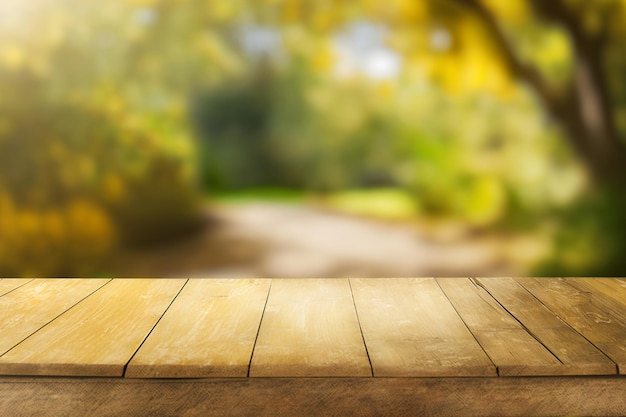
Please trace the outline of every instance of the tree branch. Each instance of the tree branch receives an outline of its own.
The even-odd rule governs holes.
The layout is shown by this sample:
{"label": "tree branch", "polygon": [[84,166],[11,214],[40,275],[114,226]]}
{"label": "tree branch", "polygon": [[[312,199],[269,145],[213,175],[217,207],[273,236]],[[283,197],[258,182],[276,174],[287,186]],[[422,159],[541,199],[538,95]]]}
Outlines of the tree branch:
{"label": "tree branch", "polygon": [[580,21],[572,11],[566,6],[562,0],[528,0],[537,14],[544,19],[561,25],[565,28],[572,38],[576,49],[588,49],[596,44],[596,38],[585,33]]}
{"label": "tree branch", "polygon": [[511,74],[534,90],[548,112],[562,125],[566,132],[566,138],[586,163],[595,177],[605,180],[613,177],[623,179],[624,166],[626,166],[626,152],[616,132],[604,72],[601,67],[604,44],[601,35],[587,33],[578,16],[561,0],[527,0],[537,15],[546,20],[562,26],[570,36],[576,56],[574,76],[563,91],[551,86],[537,68],[521,59],[493,12],[479,0],[449,0],[471,11],[481,21]]}
{"label": "tree branch", "polygon": [[[620,140],[616,130],[614,117],[611,108],[612,104],[606,77],[606,72],[603,66],[603,56],[608,38],[608,27],[604,27],[597,33],[591,33],[585,29],[580,17],[575,14],[562,0],[529,0],[535,10],[541,17],[563,26],[569,34],[573,42],[577,61],[576,66],[575,82],[578,90],[578,100],[583,106],[582,116],[590,113],[585,111],[585,103],[592,103],[596,106],[597,118],[601,118],[603,132],[592,132],[597,145],[604,147],[606,153],[612,154],[618,151],[624,154],[624,145]],[[607,22],[610,14],[617,10],[617,3],[613,3],[600,10],[601,18]]]}
{"label": "tree branch", "polygon": [[[500,54],[507,69],[514,77],[527,84],[539,95],[541,99],[551,112],[556,112],[561,100],[561,96],[544,78],[537,68],[523,61],[519,55],[515,52],[515,48],[498,22],[496,16],[479,0],[451,0],[454,2],[466,8],[475,14],[483,23],[484,27],[491,36],[493,44],[497,49]],[[550,0],[546,3],[549,3],[554,0]]]}

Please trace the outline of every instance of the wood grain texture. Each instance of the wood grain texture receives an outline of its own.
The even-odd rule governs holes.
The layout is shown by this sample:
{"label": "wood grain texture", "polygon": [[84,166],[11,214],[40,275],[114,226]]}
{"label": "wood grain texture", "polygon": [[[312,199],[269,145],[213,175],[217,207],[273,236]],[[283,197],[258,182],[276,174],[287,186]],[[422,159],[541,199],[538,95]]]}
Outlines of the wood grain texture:
{"label": "wood grain texture", "polygon": [[547,279],[518,279],[524,286],[560,317],[613,360],[618,366],[620,374],[626,373],[626,307],[599,292],[594,292],[594,286],[588,287],[584,280],[574,279]]}
{"label": "wood grain texture", "polygon": [[69,375],[92,376],[122,376],[124,367],[185,283],[184,280],[125,279],[112,281],[88,298],[0,357],[0,374],[9,375]]}
{"label": "wood grain texture", "polygon": [[0,279],[0,297],[26,284],[33,279],[27,279],[13,278],[9,279],[5,278],[6,279]]}
{"label": "wood grain texture", "polygon": [[610,359],[559,317],[555,313],[548,304],[544,304],[537,299],[535,292],[531,293],[518,282],[510,278],[481,278],[476,280],[510,313],[525,327],[528,332],[545,346],[566,366],[575,368],[576,373],[582,375],[599,375],[616,374],[616,365]]}
{"label": "wood grain texture", "polygon": [[416,278],[414,279],[351,279],[355,302],[368,351],[372,364],[374,376],[396,377],[401,376],[496,376],[496,368],[465,326],[433,278]]}
{"label": "wood grain texture", "polygon": [[372,377],[366,345],[370,354],[375,377],[495,376],[496,364],[501,376],[542,375],[614,375],[626,371],[626,279],[534,279],[530,278],[456,279],[338,279],[255,280],[90,280],[66,279],[6,280],[6,288],[11,288],[0,297],[0,375],[50,375],[119,376],[140,377],[168,378],[245,377],[252,355],[251,377]]}
{"label": "wood grain texture", "polygon": [[0,379],[0,408],[4,415],[13,417],[50,416],[80,417],[87,416],[111,417],[126,416],[142,417],[167,416],[201,417],[246,416],[254,417],[271,416],[357,416],[361,417],[452,416],[622,416],[626,415],[626,378],[602,377],[519,377],[515,378],[266,378],[241,379],[151,380],[96,378],[84,379],[73,378],[41,379],[23,378],[11,381]]}
{"label": "wood grain texture", "polygon": [[0,298],[0,349],[0,356],[89,295],[107,283],[109,279],[38,279],[33,280]]}
{"label": "wood grain texture", "polygon": [[437,281],[452,304],[479,343],[497,367],[499,376],[544,375],[553,375],[576,374],[577,368],[564,365],[548,350],[534,338],[505,310],[482,288],[469,279],[449,278],[438,278]]}
{"label": "wood grain texture", "polygon": [[614,278],[583,278],[569,279],[568,277],[567,281],[569,284],[581,289],[583,291],[594,293],[595,296],[601,298],[605,304],[610,304],[611,308],[619,312],[622,312],[626,310],[626,279]]}
{"label": "wood grain texture", "polygon": [[129,364],[125,373],[127,377],[173,378],[190,377],[246,377],[254,345],[270,286],[270,280],[262,280],[233,279],[227,280],[197,279],[190,280]]}
{"label": "wood grain texture", "polygon": [[371,370],[359,326],[351,294],[348,279],[278,279],[273,281],[254,352],[250,369],[250,377],[361,376],[371,376]]}

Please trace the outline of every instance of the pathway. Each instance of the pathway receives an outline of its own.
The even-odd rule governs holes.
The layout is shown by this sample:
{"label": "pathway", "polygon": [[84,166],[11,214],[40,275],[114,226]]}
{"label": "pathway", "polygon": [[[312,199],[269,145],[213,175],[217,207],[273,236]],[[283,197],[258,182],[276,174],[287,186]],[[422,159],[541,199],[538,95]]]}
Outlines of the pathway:
{"label": "pathway", "polygon": [[451,230],[434,238],[415,225],[384,222],[354,217],[326,211],[315,207],[259,202],[213,208],[204,229],[195,235],[173,243],[124,253],[116,261],[112,271],[115,276],[250,277],[400,277],[423,276],[508,276],[524,274],[523,269],[511,254],[523,252],[519,241],[504,241],[502,237],[472,236]]}

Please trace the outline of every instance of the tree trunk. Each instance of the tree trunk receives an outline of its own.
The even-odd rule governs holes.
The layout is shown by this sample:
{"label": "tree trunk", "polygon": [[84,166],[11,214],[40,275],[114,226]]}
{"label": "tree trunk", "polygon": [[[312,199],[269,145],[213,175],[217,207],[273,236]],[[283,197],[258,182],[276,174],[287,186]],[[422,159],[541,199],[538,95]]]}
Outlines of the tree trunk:
{"label": "tree trunk", "polygon": [[546,97],[545,107],[562,126],[567,139],[588,168],[593,178],[600,183],[621,183],[626,177],[626,150],[617,132],[605,73],[602,64],[606,39],[585,32],[583,27],[577,16],[573,13],[559,0],[547,2],[540,0],[530,0],[537,12],[543,17],[560,25],[568,32],[575,56],[572,78],[566,90],[558,97]]}
{"label": "tree trunk", "polygon": [[578,51],[572,83],[566,92],[559,99],[544,100],[545,107],[562,127],[566,138],[587,167],[594,180],[601,183],[620,183],[626,178],[626,159],[624,147],[617,134],[609,101],[606,95],[605,80],[603,74],[599,71],[597,58],[588,56]]}
{"label": "tree trunk", "polygon": [[586,33],[577,15],[570,10],[561,0],[528,0],[538,15],[563,27],[569,34],[575,52],[574,74],[567,88],[563,91],[558,91],[545,80],[538,70],[521,60],[493,13],[479,0],[453,0],[472,11],[484,24],[510,73],[535,91],[545,110],[562,127],[565,138],[586,166],[593,180],[599,183],[614,185],[626,185],[626,149],[617,132],[614,119],[605,75],[602,66],[602,57],[605,39]]}

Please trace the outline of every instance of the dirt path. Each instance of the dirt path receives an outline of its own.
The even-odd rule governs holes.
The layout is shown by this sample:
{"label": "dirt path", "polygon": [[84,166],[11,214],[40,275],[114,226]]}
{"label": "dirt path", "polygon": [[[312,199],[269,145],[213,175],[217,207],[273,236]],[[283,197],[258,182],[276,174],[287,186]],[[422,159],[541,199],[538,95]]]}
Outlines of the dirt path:
{"label": "dirt path", "polygon": [[174,243],[125,253],[115,260],[112,273],[119,276],[244,277],[344,277],[348,276],[373,277],[440,276],[495,276],[518,275],[523,272],[509,257],[510,250],[502,239],[462,235],[442,240],[425,238],[425,233],[414,226],[386,223],[327,212],[313,207],[267,203],[249,203],[240,205],[224,207],[211,210],[206,226],[197,234]]}

